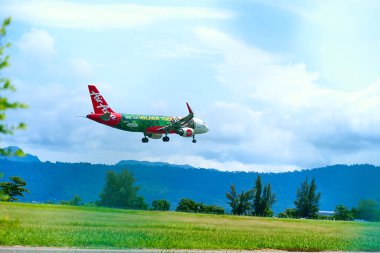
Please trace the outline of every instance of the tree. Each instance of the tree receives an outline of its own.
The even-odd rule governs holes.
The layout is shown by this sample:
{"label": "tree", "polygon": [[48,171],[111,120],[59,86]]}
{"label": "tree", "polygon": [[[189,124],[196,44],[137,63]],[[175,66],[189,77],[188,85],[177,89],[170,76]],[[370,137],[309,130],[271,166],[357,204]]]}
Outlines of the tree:
{"label": "tree", "polygon": [[274,204],[275,200],[275,195],[271,190],[271,185],[269,184],[265,185],[263,190],[262,187],[263,186],[260,175],[258,176],[255,182],[255,185],[252,191],[254,192],[253,205],[252,204],[253,209],[252,214],[258,216],[263,216],[268,217],[273,216],[272,205]]}
{"label": "tree", "polygon": [[356,211],[355,218],[362,219],[368,221],[380,221],[380,208],[379,204],[376,201],[369,199],[365,200],[360,201],[358,206],[356,209]]}
{"label": "tree", "polygon": [[348,209],[348,208],[343,205],[337,205],[335,209],[333,218],[337,220],[343,220],[347,221],[349,220],[353,220],[353,215],[352,211]]}
{"label": "tree", "polygon": [[292,208],[286,208],[284,212],[279,213],[278,217],[281,218],[296,218],[298,217],[297,210],[298,209]]}
{"label": "tree", "polygon": [[216,214],[224,214],[224,209],[221,207],[213,205],[207,205],[202,203],[198,203],[193,200],[186,198],[182,198],[184,199],[181,199],[176,209],[176,211],[181,212],[201,213]]}
{"label": "tree", "polygon": [[262,198],[262,208],[263,213],[260,214],[263,216],[268,217],[272,217],[273,215],[272,205],[273,205],[276,199],[275,195],[271,190],[271,186],[272,185],[268,184],[264,187]]}
{"label": "tree", "polygon": [[82,200],[80,196],[76,195],[75,195],[71,201],[69,203],[70,205],[77,206],[81,205]]}
{"label": "tree", "polygon": [[136,195],[140,188],[139,186],[134,186],[135,179],[131,173],[128,170],[124,169],[118,174],[113,171],[108,171],[106,177],[106,184],[101,194],[100,192],[100,199],[97,203],[98,205],[103,206],[116,208],[135,209],[147,209],[148,205],[144,201],[143,197]]}
{"label": "tree", "polygon": [[199,205],[199,211],[200,213],[215,214],[224,214],[225,212],[224,208],[214,205],[205,205],[202,203],[200,204]]}
{"label": "tree", "polygon": [[317,218],[319,209],[319,200],[321,195],[320,193],[316,193],[316,188],[317,188],[314,177],[310,185],[308,183],[308,179],[306,178],[297,190],[296,196],[296,200],[294,202],[296,206],[298,216],[300,217],[307,218]]}
{"label": "tree", "polygon": [[75,195],[72,200],[66,201],[62,200],[64,201],[60,201],[60,204],[65,205],[78,206],[82,205],[82,199],[79,197],[81,196]]}
{"label": "tree", "polygon": [[192,212],[196,213],[198,210],[198,203],[197,203],[193,200],[186,198],[182,198],[184,199],[181,199],[176,209],[176,211],[181,212]]}
{"label": "tree", "polygon": [[308,209],[308,198],[309,186],[306,177],[306,179],[297,190],[296,195],[296,201],[294,202],[296,206],[297,212],[297,216],[302,217],[306,217],[309,212]]}
{"label": "tree", "polygon": [[[9,196],[5,194],[3,190],[1,188],[0,191],[0,201],[9,201]],[[4,177],[3,176],[2,173],[0,173],[0,178]]]}
{"label": "tree", "polygon": [[309,189],[309,197],[308,195],[309,202],[310,218],[315,218],[318,216],[319,208],[319,202],[321,194],[320,193],[316,193],[317,186],[315,182],[315,178],[313,178]]}
{"label": "tree", "polygon": [[248,212],[251,208],[250,200],[252,199],[252,191],[250,190],[245,192],[243,191],[239,194],[236,193],[235,185],[231,185],[231,191],[226,193],[226,197],[229,201],[228,203],[231,207],[232,211],[231,209],[232,214],[237,215],[242,215],[248,213]]}
{"label": "tree", "polygon": [[261,197],[262,191],[262,185],[261,178],[262,177],[258,176],[255,182],[254,191],[253,210],[254,208],[253,213],[255,215],[260,216],[262,215],[264,211],[263,209],[263,205]]}
{"label": "tree", "polygon": [[231,191],[226,193],[226,197],[229,201],[230,202],[226,202],[230,205],[232,214],[237,215],[241,215],[237,213],[239,212],[238,211],[239,199],[236,190],[235,186],[232,184],[230,187]]}
{"label": "tree", "polygon": [[170,203],[166,200],[154,200],[152,203],[152,210],[167,211],[170,209]]}
{"label": "tree", "polygon": [[3,193],[10,197],[6,200],[11,202],[16,201],[18,201],[18,196],[24,197],[24,193],[30,193],[28,192],[30,191],[25,188],[26,184],[26,182],[22,179],[19,177],[9,177],[12,182],[1,182],[0,184],[0,188]]}

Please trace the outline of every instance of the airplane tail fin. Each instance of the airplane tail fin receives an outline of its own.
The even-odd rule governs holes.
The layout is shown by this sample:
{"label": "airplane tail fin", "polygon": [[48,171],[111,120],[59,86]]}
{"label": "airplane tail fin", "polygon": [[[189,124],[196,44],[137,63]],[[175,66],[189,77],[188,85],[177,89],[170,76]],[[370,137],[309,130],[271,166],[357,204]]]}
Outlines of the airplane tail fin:
{"label": "airplane tail fin", "polygon": [[93,105],[94,113],[97,114],[114,113],[114,111],[110,108],[105,100],[96,87],[97,86],[92,85],[88,85],[90,95],[91,99]]}

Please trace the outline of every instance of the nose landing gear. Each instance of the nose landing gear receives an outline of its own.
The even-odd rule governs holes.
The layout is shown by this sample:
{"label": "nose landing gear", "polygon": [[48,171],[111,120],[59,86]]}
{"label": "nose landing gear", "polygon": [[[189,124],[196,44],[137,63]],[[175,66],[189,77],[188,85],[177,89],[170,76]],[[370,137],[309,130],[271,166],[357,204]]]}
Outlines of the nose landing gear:
{"label": "nose landing gear", "polygon": [[197,143],[197,140],[195,139],[195,135],[193,135],[193,140],[192,141],[193,143]]}
{"label": "nose landing gear", "polygon": [[144,143],[148,143],[149,141],[149,139],[145,136],[146,137],[142,138],[142,142]]}
{"label": "nose landing gear", "polygon": [[167,135],[167,134],[162,138],[163,142],[169,142],[170,139]]}

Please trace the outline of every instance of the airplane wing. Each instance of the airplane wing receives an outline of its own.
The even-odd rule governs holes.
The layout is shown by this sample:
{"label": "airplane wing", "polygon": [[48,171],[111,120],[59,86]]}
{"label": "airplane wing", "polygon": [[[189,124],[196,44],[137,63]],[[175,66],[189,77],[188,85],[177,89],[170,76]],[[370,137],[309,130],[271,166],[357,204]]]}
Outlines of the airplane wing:
{"label": "airplane wing", "polygon": [[157,129],[156,131],[162,131],[169,132],[172,130],[176,131],[177,130],[183,126],[185,124],[191,120],[194,116],[194,114],[190,107],[188,103],[186,103],[189,113],[188,115],[182,118],[170,125],[163,127]]}

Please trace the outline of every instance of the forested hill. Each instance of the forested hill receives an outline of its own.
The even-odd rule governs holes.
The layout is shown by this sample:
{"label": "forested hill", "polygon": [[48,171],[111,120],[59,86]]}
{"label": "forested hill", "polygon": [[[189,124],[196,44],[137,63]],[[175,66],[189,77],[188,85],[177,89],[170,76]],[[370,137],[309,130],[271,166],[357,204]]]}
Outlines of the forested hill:
{"label": "forested hill", "polygon": [[[209,169],[198,169],[188,166],[180,166],[163,163],[154,163],[134,161],[124,161],[114,165],[104,165],[84,163],[71,163],[31,162],[13,161],[2,159],[0,163],[0,170],[4,175],[2,180],[6,180],[9,176],[21,176],[27,183],[27,187],[30,191],[22,201],[35,201],[39,202],[67,200],[72,199],[74,195],[79,195],[85,202],[96,201],[105,183],[105,173],[110,170],[119,171],[124,167],[132,172],[136,179],[136,184],[141,186],[140,193],[148,203],[157,199],[165,199],[170,202],[173,210],[181,198],[191,198],[198,202],[218,205],[228,208],[225,196],[231,184],[235,184],[238,191],[246,190],[252,187],[258,173],[232,172],[225,172]],[[273,191],[277,194],[277,201],[273,207],[275,212],[279,212],[288,207],[294,207],[293,202],[295,198],[296,189],[306,177],[310,178],[315,177],[318,189],[322,194],[321,199],[321,210],[334,210],[336,205],[341,204],[351,207],[356,206],[359,200],[366,199],[380,200],[380,167],[369,165],[336,165],[327,167],[309,170],[283,173],[260,173],[264,183],[271,183]]]}

